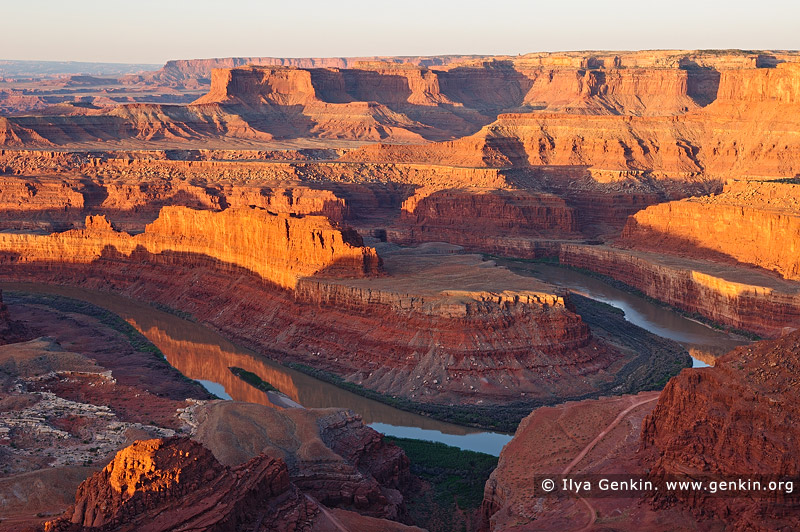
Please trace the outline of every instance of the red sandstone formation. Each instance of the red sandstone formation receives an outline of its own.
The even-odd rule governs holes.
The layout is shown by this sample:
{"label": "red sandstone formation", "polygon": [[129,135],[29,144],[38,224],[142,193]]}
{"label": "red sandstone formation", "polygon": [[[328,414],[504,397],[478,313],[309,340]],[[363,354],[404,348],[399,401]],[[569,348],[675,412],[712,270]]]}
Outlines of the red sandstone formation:
{"label": "red sandstone formation", "polygon": [[787,279],[800,280],[800,185],[780,182],[735,181],[726,185],[723,194],[694,198],[651,206],[631,217],[622,235],[622,244],[638,249],[657,250],[694,257],[752,264],[777,273]]}
{"label": "red sandstone formation", "polygon": [[[35,340],[4,345],[0,349],[0,459],[3,466],[0,470],[0,531],[15,532],[42,521],[44,517],[60,514],[73,500],[77,485],[121,448],[135,439],[169,436],[177,429],[187,430],[188,426],[179,417],[180,411],[194,403],[186,398],[207,398],[208,394],[195,383],[188,381],[149,351],[137,351],[126,336],[79,312],[61,312],[45,304],[22,304],[15,298],[12,308],[13,316],[23,322],[34,334],[45,336]],[[56,341],[70,347],[66,351]]]}
{"label": "red sandstone formation", "polygon": [[[797,126],[796,102],[800,94],[797,63],[785,63],[773,68],[726,71],[722,73],[714,102],[705,107],[679,116],[615,116],[544,112],[520,112],[501,114],[496,121],[470,137],[417,149],[408,147],[370,146],[348,156],[348,160],[425,162],[429,161],[499,167],[514,165],[590,166],[600,170],[646,172],[680,178],[752,175],[790,177],[800,172],[799,145],[791,133]],[[755,127],[760,135],[752,135]]]}
{"label": "red sandstone formation", "polygon": [[[566,470],[574,480],[589,478],[595,483],[601,478],[620,479],[616,475],[643,476],[647,466],[636,453],[643,420],[654,407],[659,393],[651,392],[632,396],[610,397],[540,408],[534,411],[521,422],[511,442],[504,447],[498,465],[486,483],[482,507],[483,531],[498,531],[556,530],[561,531],[600,530],[610,529],[633,532],[644,530],[651,531],[701,530],[690,512],[680,507],[654,510],[637,497],[577,497],[563,492],[561,479]],[[556,482],[555,490],[549,493],[541,490],[541,481],[549,478]]]}
{"label": "red sandstone formation", "polygon": [[[713,368],[684,371],[667,384],[655,409],[646,421],[642,431],[642,447],[653,455],[651,476],[658,478],[673,476],[718,479],[739,478],[796,479],[800,470],[796,449],[800,443],[797,427],[799,412],[797,402],[800,373],[800,333],[794,332],[779,339],[738,348],[718,360]],[[678,502],[692,509],[699,517],[723,520],[733,530],[795,530],[800,524],[796,492],[790,497],[773,492],[767,494],[749,493],[734,497],[714,497],[702,492],[675,493]],[[656,497],[658,507],[667,506],[675,499]]]}
{"label": "red sandstone formation", "polygon": [[[423,187],[403,203],[400,217],[397,225],[391,233],[391,240],[402,243],[409,243],[425,241],[445,241],[474,249],[515,256],[536,255],[535,251],[525,251],[531,239],[552,239],[575,238],[579,236],[575,214],[561,198],[550,194],[521,191],[474,189],[453,189],[439,190]],[[480,220],[480,226],[464,231],[476,220]]]}
{"label": "red sandstone formation", "polygon": [[[532,400],[552,402],[609,388],[631,357],[592,334],[563,294],[437,244],[410,251],[382,244],[367,248],[353,231],[333,225],[346,220],[370,235],[408,244],[443,240],[479,251],[528,257],[558,256],[563,263],[607,274],[657,299],[732,327],[774,337],[800,325],[797,200],[791,179],[800,173],[798,55],[664,51],[535,54],[513,58],[414,59],[415,63],[237,59],[169,63],[161,72],[125,82],[173,84],[181,97],[200,90],[214,65],[210,91],[188,106],[140,104],[103,108],[113,102],[95,94],[85,107],[57,108],[26,117],[0,118],[0,145],[13,147],[82,148],[84,152],[0,150],[0,245],[5,276],[107,289],[184,310],[261,352],[336,373],[354,384],[422,402],[477,404]],[[796,379],[786,354],[796,351],[794,334],[716,369],[684,374],[670,384],[642,435],[656,476],[689,472],[731,474],[762,459],[774,474],[798,471],[779,450],[795,445],[790,395]],[[325,503],[394,518],[402,512],[403,456],[351,417],[302,411],[263,413],[259,406],[227,404],[212,406],[199,434],[224,464],[234,467],[264,451],[287,462],[290,480]],[[648,508],[630,508],[621,522],[611,505],[574,500],[530,504],[524,495],[531,479],[513,477],[524,466],[561,466],[572,457],[585,471],[612,472],[648,465],[632,454],[644,410],[636,409],[583,457],[565,455],[629,400],[611,399],[534,412],[511,445],[488,487],[484,513],[494,530],[527,525],[532,515],[558,529],[567,517],[629,530],[695,526],[681,505],[655,515]],[[153,492],[116,490],[102,478],[88,483],[66,530],[109,520],[135,528],[160,508]],[[174,518],[222,524],[227,519],[251,519],[255,486],[206,455],[202,464],[226,498],[221,513],[206,513],[169,473],[159,478],[173,486],[157,497],[179,497],[188,513],[166,512]],[[680,503],[722,517],[741,512],[750,527],[766,516],[782,525],[789,516],[771,514],[771,502],[700,498]],[[294,513],[336,522],[324,507],[300,498],[287,479],[280,495]],[[549,455],[546,441],[558,424],[568,438]],[[41,384],[70,394],[89,393],[67,381]],[[75,85],[101,87],[104,80],[75,79]],[[613,241],[613,246],[578,244],[584,239]],[[734,450],[747,450],[744,461],[734,461]],[[78,422],[58,420],[66,430]],[[115,503],[102,509],[101,497]]]}
{"label": "red sandstone formation", "polygon": [[[512,441],[503,449],[498,466],[486,484],[483,508],[485,530],[591,530],[612,527],[616,530],[794,530],[798,525],[798,494],[771,490],[715,494],[700,490],[640,491],[638,497],[598,496],[596,482],[601,478],[645,478],[648,474],[659,490],[666,490],[665,480],[759,480],[766,486],[770,480],[794,480],[795,489],[799,466],[795,450],[800,441],[796,431],[799,333],[795,331],[779,339],[737,348],[718,360],[714,368],[687,369],[669,382],[663,392],[577,402],[537,409],[521,423]],[[592,495],[578,496],[562,491],[561,475],[578,480],[585,477],[594,483]],[[556,479],[556,491],[548,493],[541,490],[542,479]]]}
{"label": "red sandstone formation", "polygon": [[385,276],[374,278],[379,260],[373,249],[348,245],[341,231],[321,228],[322,219],[269,214],[259,210],[196,211],[165,207],[162,216],[141,234],[132,236],[114,231],[103,217],[91,217],[85,229],[50,235],[12,234],[0,235],[6,258],[4,270],[18,278],[56,281],[117,290],[185,310],[251,345],[267,348],[274,355],[336,372],[363,386],[428,402],[503,400],[515,399],[548,401],[592,392],[615,382],[615,375],[635,353],[624,353],[593,336],[565,298],[550,287],[514,275],[474,256],[449,256],[429,247],[410,252],[388,251]]}
{"label": "red sandstone formation", "polygon": [[172,254],[190,254],[204,256],[221,264],[245,269],[259,276],[265,281],[287,288],[294,288],[300,278],[324,271],[345,276],[376,275],[380,268],[380,260],[373,249],[361,247],[361,238],[352,232],[344,232],[334,229],[323,217],[297,217],[270,214],[266,211],[253,209],[229,209],[219,213],[192,210],[179,207],[165,207],[156,221],[146,227],[145,233],[133,236],[115,231],[103,216],[87,217],[85,229],[46,236],[15,234],[2,235],[0,249],[11,254],[25,246],[27,250],[15,258],[14,262],[63,263],[91,263],[99,259],[111,248],[117,253],[127,256],[137,253],[168,256]]}
{"label": "red sandstone formation", "polygon": [[679,308],[691,314],[698,314],[717,323],[769,337],[779,336],[786,327],[798,327],[800,323],[800,285],[754,269],[737,268],[728,264],[673,257],[660,253],[624,250],[611,247],[565,244],[560,247],[559,258],[563,264],[591,270],[620,281],[654,298]]}
{"label": "red sandstone formation", "polygon": [[291,483],[284,463],[261,455],[235,468],[223,467],[205,447],[186,438],[139,441],[120,451],[108,466],[82,483],[77,492],[75,506],[62,517],[44,524],[44,531],[86,531],[99,529],[112,531],[169,531],[179,529],[191,529],[211,531],[258,530],[271,531],[324,530],[328,517],[313,500],[300,494]]}
{"label": "red sandstone formation", "polygon": [[214,69],[226,69],[247,66],[276,66],[302,68],[355,68],[359,63],[379,61],[383,62],[404,63],[422,66],[444,65],[474,58],[478,56],[436,56],[424,57],[416,56],[382,57],[374,56],[372,57],[328,58],[283,58],[261,57],[240,57],[205,59],[175,60],[168,61],[160,70],[154,72],[136,76],[128,76],[126,82],[155,82],[160,84],[185,85],[206,84],[211,77]]}
{"label": "red sandstone formation", "polygon": [[[269,408],[256,412],[252,422],[244,422],[246,412],[257,405],[219,403],[202,406],[180,400],[202,389],[170,369],[164,361],[153,359],[153,352],[132,353],[123,336],[80,312],[61,312],[42,304],[15,304],[15,312],[28,323],[34,323],[41,333],[54,336],[80,352],[67,352],[48,338],[1,347],[0,409],[3,413],[0,423],[0,452],[4,465],[0,481],[0,529],[11,532],[41,521],[43,516],[61,512],[72,502],[76,487],[93,470],[73,464],[104,463],[108,452],[114,453],[133,439],[172,435],[171,427],[194,432],[196,418],[203,417],[202,429],[212,422],[227,424],[228,431],[209,429],[211,445],[223,457],[242,457],[229,465],[238,466],[265,451],[276,457],[286,458],[308,496],[376,515],[399,516],[404,499],[400,491],[408,483],[408,462],[401,450],[390,444],[351,415],[335,410],[318,411],[297,409],[291,417]],[[126,478],[125,485],[146,492],[127,501],[126,489],[119,489],[122,505],[136,513],[155,499],[180,506],[175,500],[164,500],[164,485],[157,494],[147,492],[148,479],[135,484],[129,477],[153,476],[155,471],[139,470],[129,451],[110,466],[112,488]],[[69,530],[82,529],[71,521],[77,511],[83,522],[108,519],[109,503],[121,502],[113,490],[103,490],[88,480],[79,498],[83,508],[75,508],[59,523]],[[352,529],[407,530],[405,526],[347,512],[332,517],[322,508],[318,520],[344,519]],[[201,474],[200,483],[208,484],[205,475],[224,474],[218,464],[194,460],[183,468],[177,484],[189,474]],[[137,529],[135,524],[106,525],[106,529]],[[202,415],[206,408],[211,412],[223,411],[223,419]],[[156,475],[158,483],[171,477],[169,469]],[[293,522],[291,516],[278,518],[277,526]],[[165,491],[178,496],[183,488],[173,486]],[[185,419],[183,408],[189,406],[194,413]],[[270,439],[265,441],[261,427],[267,426]],[[226,433],[237,438],[237,443],[219,436]],[[116,467],[123,458],[128,469]],[[133,517],[123,510],[122,520]],[[242,475],[239,485],[250,480]],[[206,513],[204,519],[219,519]]]}
{"label": "red sandstone formation", "polygon": [[[750,56],[734,62],[690,52],[665,52],[643,59],[643,54],[559,54],[464,61],[434,68],[381,62],[363,62],[343,69],[273,66],[256,66],[220,69],[213,75],[211,92],[190,106],[134,105],[120,107],[111,112],[100,110],[68,120],[13,118],[7,125],[6,146],[87,143],[97,138],[95,131],[113,131],[114,138],[147,140],[188,140],[220,135],[264,141],[280,138],[309,137],[401,142],[450,139],[473,133],[502,114],[497,122],[475,136],[436,148],[439,160],[501,164],[510,157],[536,164],[589,164],[599,168],[689,173],[711,171],[715,165],[698,152],[705,149],[714,161],[732,149],[731,139],[746,143],[745,131],[753,121],[778,120],[776,109],[793,102],[794,65],[780,61],[796,61],[796,56]],[[713,131],[702,124],[709,118],[719,119],[741,104],[765,92],[775,92],[774,102],[758,102],[757,109]],[[762,166],[774,165],[776,145],[757,147],[750,158],[763,159]],[[777,126],[769,142],[791,141]],[[379,152],[367,156],[395,160],[403,155]],[[423,154],[413,154],[414,160],[432,160]],[[579,128],[591,132],[588,136],[574,133]],[[170,70],[182,71],[175,63]]]}
{"label": "red sandstone formation", "polygon": [[297,408],[282,410],[253,404],[234,402],[222,402],[207,405],[196,412],[198,423],[194,438],[208,447],[223,464],[233,467],[246,462],[261,453],[287,463],[291,481],[301,490],[327,506],[353,510],[361,514],[390,519],[402,518],[405,511],[404,498],[411,485],[408,460],[400,448],[384,440],[382,435],[363,425],[360,418],[347,411],[332,409],[305,409]]}

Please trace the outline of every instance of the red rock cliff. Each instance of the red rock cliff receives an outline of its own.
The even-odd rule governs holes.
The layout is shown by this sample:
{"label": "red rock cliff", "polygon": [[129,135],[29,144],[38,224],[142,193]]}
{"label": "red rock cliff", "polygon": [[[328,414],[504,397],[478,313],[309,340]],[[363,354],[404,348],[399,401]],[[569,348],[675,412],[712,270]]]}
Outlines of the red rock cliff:
{"label": "red rock cliff", "polygon": [[220,212],[198,211],[180,207],[165,207],[156,221],[147,226],[145,233],[133,236],[115,231],[103,216],[88,217],[85,229],[50,235],[10,234],[0,235],[0,249],[15,255],[16,262],[63,263],[90,263],[99,259],[110,248],[129,256],[137,250],[156,255],[175,254],[195,254],[225,265],[247,269],[267,281],[285,288],[294,288],[300,278],[324,271],[335,271],[338,275],[355,276],[376,275],[380,269],[380,260],[374,249],[361,247],[360,237],[351,232],[343,232],[334,228],[322,217],[294,217],[287,215],[274,215],[258,209],[230,209]]}
{"label": "red rock cliff", "polygon": [[91,530],[164,532],[179,529],[192,529],[218,532],[250,529],[266,522],[268,530],[280,531],[309,530],[320,508],[301,495],[291,483],[284,463],[262,455],[233,469],[221,465],[205,447],[186,438],[138,441],[118,453],[108,466],[82,483],[77,490],[75,506],[59,519],[44,524],[44,531],[82,532]]}
{"label": "red rock cliff", "polygon": [[786,279],[800,280],[800,185],[776,182],[739,182],[728,183],[721,195],[693,198],[651,206],[630,217],[622,235],[621,244],[639,249],[676,253],[698,258],[707,258],[752,264],[778,273]]}
{"label": "red rock cliff", "polygon": [[[652,475],[656,478],[673,475],[694,478],[756,478],[762,476],[770,479],[797,478],[800,468],[798,457],[800,434],[797,429],[800,413],[797,402],[800,373],[800,332],[794,332],[779,339],[738,348],[719,359],[713,368],[685,370],[666,385],[655,409],[646,421],[642,431],[642,447],[653,456]],[[800,514],[796,497],[788,503],[774,493],[764,496],[715,497],[703,492],[678,493],[676,498],[699,514],[724,520],[732,530],[788,530],[800,527]],[[660,504],[669,504],[664,498],[655,500]]]}
{"label": "red rock cliff", "polygon": [[797,327],[800,323],[800,285],[794,282],[782,280],[772,275],[753,270],[744,270],[723,264],[671,257],[667,255],[645,252],[629,251],[603,246],[589,246],[566,244],[561,246],[560,259],[563,264],[588,269],[609,276],[641,291],[647,295],[691,313],[697,313],[715,322],[769,337],[779,336],[785,327]]}

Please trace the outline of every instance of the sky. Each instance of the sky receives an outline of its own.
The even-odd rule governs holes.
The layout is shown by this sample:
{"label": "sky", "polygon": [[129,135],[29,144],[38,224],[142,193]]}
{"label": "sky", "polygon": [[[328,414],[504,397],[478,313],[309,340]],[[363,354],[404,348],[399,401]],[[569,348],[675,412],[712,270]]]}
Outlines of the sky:
{"label": "sky", "polygon": [[666,1],[600,0],[463,0],[459,1],[399,0],[390,2],[353,0],[306,1],[196,0],[0,0],[0,59],[145,63],[162,64],[165,60],[241,56],[307,57],[462,54],[513,55],[539,51],[738,48],[745,49],[800,49],[800,1],[750,0],[672,0]]}

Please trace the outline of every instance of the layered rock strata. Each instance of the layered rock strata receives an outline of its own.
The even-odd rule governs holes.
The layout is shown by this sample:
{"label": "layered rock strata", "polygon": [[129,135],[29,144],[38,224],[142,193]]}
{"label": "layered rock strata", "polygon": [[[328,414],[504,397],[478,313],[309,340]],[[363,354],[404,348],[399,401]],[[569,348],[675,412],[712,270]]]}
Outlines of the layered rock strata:
{"label": "layered rock strata", "polygon": [[412,478],[409,472],[409,462],[401,449],[383,440],[382,435],[363,425],[359,417],[348,411],[333,409],[289,409],[280,411],[273,408],[247,403],[221,402],[201,407],[196,413],[198,426],[193,437],[210,449],[223,464],[233,467],[246,462],[261,453],[283,461],[287,464],[290,479],[301,491],[311,494],[325,506],[347,509],[375,517],[394,519],[402,518],[405,512],[404,494],[411,486]]}
{"label": "layered rock strata", "polygon": [[[767,482],[797,478],[800,471],[796,450],[800,444],[796,424],[800,412],[797,406],[800,346],[800,333],[794,332],[778,339],[737,348],[718,360],[715,367],[701,370],[685,370],[666,385],[655,408],[645,422],[642,432],[642,449],[651,454],[652,465],[651,476],[656,479],[673,476],[719,480],[745,478]],[[733,530],[787,530],[800,526],[798,495],[774,490],[762,493],[757,490],[739,494],[735,497],[715,497],[701,491],[677,492],[671,497],[656,497],[658,507],[666,507],[676,501],[690,508],[696,515],[723,521]]]}
{"label": "layered rock strata", "polygon": [[273,215],[264,210],[248,209],[229,209],[218,213],[175,207],[165,207],[156,221],[149,225],[144,233],[133,236],[115,231],[109,222],[102,216],[87,217],[85,229],[50,235],[6,234],[0,237],[1,246],[8,260],[18,263],[43,263],[55,266],[62,263],[90,264],[104,256],[109,248],[119,255],[147,254],[162,256],[169,263],[171,256],[183,254],[202,256],[222,266],[245,269],[280,287],[294,288],[300,278],[324,271],[346,276],[377,275],[380,270],[380,260],[373,249],[362,247],[358,234],[336,230],[322,217],[294,217],[287,215]]}
{"label": "layered rock strata", "polygon": [[[269,142],[279,139],[312,138],[366,141],[419,142],[426,140],[448,140],[469,135],[498,120],[475,138],[495,138],[489,144],[525,145],[523,156],[532,162],[543,157],[551,164],[590,164],[609,169],[625,166],[629,169],[704,171],[715,165],[701,163],[697,151],[705,149],[722,160],[738,149],[729,139],[733,133],[740,144],[755,115],[748,112],[713,130],[700,124],[708,115],[721,120],[732,107],[739,109],[742,102],[757,104],[756,114],[773,122],[782,120],[775,108],[795,102],[796,55],[745,54],[714,58],[703,53],[672,51],[667,56],[657,53],[646,59],[643,53],[548,55],[536,54],[514,58],[486,58],[434,67],[382,62],[364,62],[343,68],[290,67],[271,65],[219,69],[212,74],[211,91],[190,106],[145,105],[137,104],[88,111],[76,116],[18,117],[4,120],[4,145],[31,146],[90,144],[99,138],[148,143],[161,141],[180,142],[224,136],[256,142]],[[748,153],[765,160],[765,167],[776,163],[775,146],[764,145]],[[769,142],[790,139],[773,126]],[[574,115],[603,117],[599,120],[577,121],[567,118]],[[569,133],[577,126],[593,132],[588,136]],[[472,154],[481,154],[483,147],[471,146]],[[722,166],[737,166],[739,161],[726,161]]]}
{"label": "layered rock strata", "polygon": [[799,95],[800,66],[796,63],[782,63],[773,68],[722,71],[713,103],[677,116],[629,116],[543,112],[521,112],[505,113],[473,135],[456,140],[417,147],[382,145],[368,146],[345,156],[350,161],[400,161],[421,163],[437,161],[441,164],[500,167],[534,165],[592,167],[599,170],[645,172],[677,178],[762,176],[791,177],[800,172],[800,147],[795,135],[798,119],[795,103]]}
{"label": "layered rock strata", "polygon": [[733,267],[725,264],[671,257],[667,255],[638,251],[623,250],[606,246],[593,246],[565,244],[560,247],[560,261],[567,265],[591,270],[622,282],[653,298],[667,303],[692,314],[696,313],[717,323],[769,337],[780,336],[786,327],[797,327],[800,322],[800,285],[794,282],[783,280],[763,272]]}
{"label": "layered rock strata", "polygon": [[433,247],[407,251],[386,248],[385,275],[379,275],[379,258],[374,249],[348,243],[346,235],[314,217],[275,216],[259,210],[196,211],[169,207],[144,233],[133,236],[117,232],[102,218],[89,218],[88,228],[50,235],[0,234],[4,257],[3,270],[14,278],[55,282],[107,289],[179,308],[222,329],[232,337],[279,357],[337,373],[362,386],[429,402],[523,400],[547,401],[595,392],[598,387],[611,387],[616,375],[633,356],[592,337],[587,325],[571,310],[569,300],[549,287],[514,275],[475,256],[451,254]]}
{"label": "layered rock strata", "polygon": [[800,280],[800,185],[778,182],[735,181],[727,184],[720,195],[693,198],[648,207],[630,218],[622,234],[621,244],[638,249],[666,251],[675,254],[749,264],[773,271],[787,279]]}
{"label": "layered rock strata", "polygon": [[[472,189],[455,189],[437,190],[423,187],[402,204],[400,216],[390,235],[392,241],[403,243],[430,241],[444,241],[474,249],[518,256],[525,254],[524,248],[530,246],[530,240],[575,238],[579,236],[575,213],[559,197],[548,194],[523,191]],[[480,220],[481,224],[468,231],[464,231],[476,220]]]}

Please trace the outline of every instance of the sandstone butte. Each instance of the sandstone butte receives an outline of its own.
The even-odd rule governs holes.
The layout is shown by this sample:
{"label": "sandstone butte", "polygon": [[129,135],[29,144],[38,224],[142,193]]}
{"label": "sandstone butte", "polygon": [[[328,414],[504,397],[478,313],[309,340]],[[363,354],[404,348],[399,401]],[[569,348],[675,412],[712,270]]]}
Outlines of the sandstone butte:
{"label": "sandstone butte", "polygon": [[296,531],[359,530],[361,526],[379,526],[388,531],[421,530],[400,524],[356,515],[354,527],[345,527],[334,514],[297,488],[291,481],[284,461],[261,454],[236,467],[223,466],[206,447],[190,439],[177,437],[167,439],[141,440],[120,451],[106,467],[83,482],[77,490],[75,505],[60,518],[48,522],[40,529],[46,532],[104,530],[127,531],[168,531],[180,529],[215,531],[263,530],[268,531]]}

